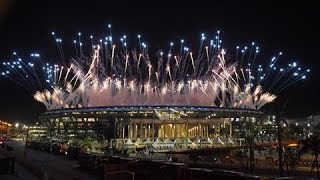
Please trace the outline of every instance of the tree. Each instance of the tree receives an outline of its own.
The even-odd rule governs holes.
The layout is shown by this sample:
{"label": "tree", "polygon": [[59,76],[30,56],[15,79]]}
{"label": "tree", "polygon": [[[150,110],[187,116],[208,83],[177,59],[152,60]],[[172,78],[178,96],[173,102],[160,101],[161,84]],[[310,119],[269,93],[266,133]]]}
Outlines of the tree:
{"label": "tree", "polygon": [[289,128],[289,132],[287,133],[291,136],[290,138],[294,140],[301,140],[301,137],[303,137],[304,131],[303,132],[303,127],[301,126],[299,126],[295,125],[297,126],[292,126]]}
{"label": "tree", "polygon": [[276,116],[275,117],[277,128],[278,146],[278,150],[279,168],[279,174],[281,178],[283,175],[283,157],[282,159],[283,154],[282,139],[283,129],[281,124],[284,123],[286,123],[284,119],[283,119],[286,107],[288,103],[288,99],[287,95],[283,94],[283,95],[278,97],[275,102],[269,105],[270,106],[265,106],[264,108],[266,112],[270,112],[267,114],[273,114],[273,112]]}
{"label": "tree", "polygon": [[311,152],[314,157],[314,159],[312,165],[312,170],[315,166],[317,171],[317,179],[319,180],[319,167],[318,158],[320,150],[320,134],[319,132],[315,132],[315,133],[308,137],[304,140],[302,142],[302,146],[300,150],[299,151],[299,158],[302,154],[310,152],[311,150]]}
{"label": "tree", "polygon": [[298,159],[298,154],[296,153],[298,153],[295,147],[288,147],[288,146],[284,148],[284,162],[286,165],[287,173],[289,177],[289,166],[291,170],[291,171],[295,170]]}
{"label": "tree", "polygon": [[245,139],[245,146],[246,150],[248,147],[249,151],[249,168],[250,172],[253,172],[255,166],[254,159],[254,147],[256,147],[255,141],[261,131],[261,125],[256,121],[247,120],[242,122],[239,127],[238,136]]}
{"label": "tree", "polygon": [[276,125],[272,124],[269,124],[265,125],[263,129],[264,129],[264,136],[267,138],[268,142],[274,141],[275,139],[276,133],[277,135],[277,130]]}

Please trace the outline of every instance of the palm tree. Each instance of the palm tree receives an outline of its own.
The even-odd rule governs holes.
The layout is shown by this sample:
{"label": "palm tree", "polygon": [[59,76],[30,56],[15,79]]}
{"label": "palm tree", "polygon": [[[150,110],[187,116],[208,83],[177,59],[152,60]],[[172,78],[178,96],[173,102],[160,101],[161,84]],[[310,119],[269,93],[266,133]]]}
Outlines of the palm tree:
{"label": "palm tree", "polygon": [[283,117],[285,112],[284,111],[286,108],[288,102],[288,98],[287,95],[283,95],[279,97],[278,97],[275,102],[268,106],[264,106],[266,107],[264,108],[266,112],[269,112],[269,114],[273,114],[273,112],[276,116],[275,117],[277,131],[278,145],[278,150],[279,168],[279,174],[281,178],[283,175],[283,157],[282,159],[283,153],[282,140],[283,132],[282,123],[286,123]]}
{"label": "palm tree", "polygon": [[298,158],[298,156],[296,148],[292,147],[285,147],[284,150],[284,162],[286,165],[287,173],[289,177],[289,166],[291,171],[295,170],[297,164]]}
{"label": "palm tree", "polygon": [[240,124],[239,129],[238,136],[245,139],[245,148],[248,148],[249,150],[249,168],[250,172],[253,172],[255,166],[254,159],[254,147],[256,147],[255,141],[261,131],[261,127],[258,121],[244,121]]}
{"label": "palm tree", "polygon": [[320,150],[320,134],[319,132],[315,132],[315,133],[308,137],[304,140],[302,142],[302,146],[300,150],[299,151],[299,156],[310,151],[314,157],[314,159],[312,165],[312,170],[315,166],[317,171],[317,179],[319,180],[319,167],[318,158]]}

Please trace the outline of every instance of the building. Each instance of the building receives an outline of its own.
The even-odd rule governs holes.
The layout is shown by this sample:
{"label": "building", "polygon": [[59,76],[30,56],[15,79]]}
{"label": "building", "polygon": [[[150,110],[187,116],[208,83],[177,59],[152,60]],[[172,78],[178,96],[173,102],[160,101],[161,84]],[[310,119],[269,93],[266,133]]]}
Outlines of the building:
{"label": "building", "polygon": [[165,138],[173,139],[178,138],[183,139],[188,138],[192,139],[201,138],[212,138],[218,136],[232,137],[232,132],[233,121],[241,121],[247,119],[258,119],[266,116],[260,111],[248,109],[194,106],[111,106],[107,107],[97,107],[79,108],[61,109],[48,111],[40,117],[43,124],[47,126],[51,134],[62,134],[66,136],[103,136],[107,139],[113,139],[120,140],[126,139],[137,140],[139,137],[142,141],[148,138],[155,140],[157,138],[167,139]]}

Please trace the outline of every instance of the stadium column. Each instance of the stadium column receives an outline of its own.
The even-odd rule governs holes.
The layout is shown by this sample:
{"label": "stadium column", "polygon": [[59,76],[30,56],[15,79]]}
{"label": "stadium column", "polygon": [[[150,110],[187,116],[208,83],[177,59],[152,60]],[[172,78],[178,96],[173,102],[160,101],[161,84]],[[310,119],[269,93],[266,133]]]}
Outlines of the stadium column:
{"label": "stadium column", "polygon": [[232,138],[232,122],[230,118],[230,122],[229,129],[230,127],[229,131],[230,135],[229,133],[230,138]]}
{"label": "stadium column", "polygon": [[130,131],[129,136],[131,140],[133,137],[133,123],[130,122],[129,129],[129,133]]}
{"label": "stadium column", "polygon": [[155,129],[154,126],[154,122],[152,122],[152,139],[154,140]]}
{"label": "stadium column", "polygon": [[201,128],[200,121],[198,121],[198,126],[197,131],[198,129],[197,136],[200,137],[201,137]]}
{"label": "stadium column", "polygon": [[[208,124],[209,128],[208,126],[208,131],[209,131],[209,129],[213,128],[213,122],[212,121]],[[208,132],[209,136],[208,137],[210,136],[210,139],[212,137],[210,133],[209,135],[209,132]]]}
{"label": "stadium column", "polygon": [[188,123],[189,125],[188,119],[185,126],[186,136],[187,140],[189,138],[189,134]]}
{"label": "stadium column", "polygon": [[149,124],[148,127],[146,124],[145,126],[143,134],[144,132],[144,138],[147,138],[149,133],[148,134],[149,130],[148,132],[149,128]]}
{"label": "stadium column", "polygon": [[206,135],[206,130],[205,132],[206,128],[205,130],[205,124],[203,124],[202,127],[202,137],[205,137]]}
{"label": "stadium column", "polygon": [[134,132],[134,138],[137,138],[137,127],[138,129],[137,125],[138,126],[135,122],[134,125],[134,129],[135,127]]}
{"label": "stadium column", "polygon": [[205,130],[205,125],[202,125],[201,128],[201,132],[202,132],[201,136],[204,137],[205,137],[205,133],[206,135]]}
{"label": "stadium column", "polygon": [[147,134],[147,138],[150,138],[151,132],[151,128],[149,123],[148,125]]}
{"label": "stadium column", "polygon": [[134,123],[132,123],[132,138],[135,138],[135,134],[136,124]]}
{"label": "stadium column", "polygon": [[131,134],[130,133],[130,128],[131,122],[128,126],[127,124],[127,131],[128,133],[127,138],[129,139]]}
{"label": "stadium column", "polygon": [[174,123],[173,128],[173,137],[175,140],[176,136],[176,123]]}
{"label": "stadium column", "polygon": [[140,139],[142,139],[143,129],[142,119],[140,122]]}
{"label": "stadium column", "polygon": [[210,125],[206,124],[206,136],[208,139],[209,136],[209,134],[208,129],[209,129],[208,126]]}
{"label": "stadium column", "polygon": [[122,123],[122,138],[124,141],[125,137],[125,125],[123,121]]}
{"label": "stadium column", "polygon": [[166,134],[164,133],[166,133],[165,128],[165,124],[162,125],[163,131],[163,138],[166,138]]}
{"label": "stadium column", "polygon": [[135,124],[133,123],[132,122],[130,127],[131,131],[131,138],[133,139],[134,138]]}

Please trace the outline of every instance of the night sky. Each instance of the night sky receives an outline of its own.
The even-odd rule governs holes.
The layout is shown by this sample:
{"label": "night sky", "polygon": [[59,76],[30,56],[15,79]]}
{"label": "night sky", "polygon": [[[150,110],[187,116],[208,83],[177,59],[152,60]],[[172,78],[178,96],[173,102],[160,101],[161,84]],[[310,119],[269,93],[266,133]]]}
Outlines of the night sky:
{"label": "night sky", "polygon": [[[140,32],[154,53],[161,48],[167,48],[170,41],[178,41],[182,38],[188,40],[189,44],[196,46],[201,33],[212,34],[218,30],[222,31],[223,46],[230,49],[235,48],[236,45],[249,45],[253,41],[257,42],[261,49],[258,61],[266,61],[281,51],[285,54],[280,61],[289,62],[295,60],[303,67],[311,69],[311,73],[306,80],[302,81],[288,89],[281,95],[288,98],[287,112],[289,116],[297,116],[301,117],[313,114],[320,114],[320,95],[319,91],[320,77],[319,69],[320,65],[319,53],[320,49],[318,45],[320,41],[320,12],[316,2],[310,4],[305,1],[290,1],[280,4],[275,1],[254,2],[244,1],[231,2],[207,1],[195,1],[191,3],[187,1],[176,2],[170,1],[140,1],[136,2],[119,0],[115,1],[68,1],[0,0],[0,62],[4,61],[11,57],[12,52],[16,51],[25,59],[33,52],[40,52],[42,59],[57,60],[59,56],[58,50],[51,36],[52,31],[58,32],[63,38],[66,56],[72,57],[75,53],[71,50],[73,43],[73,39],[77,37],[77,33],[81,32],[87,36],[91,34],[99,35],[108,34],[107,24],[112,24],[114,35],[121,35],[126,34],[133,39]],[[30,93],[9,80],[0,77],[0,119],[27,121],[36,121],[37,117],[46,110],[43,106],[34,100]],[[58,59],[56,63],[61,63]]]}

